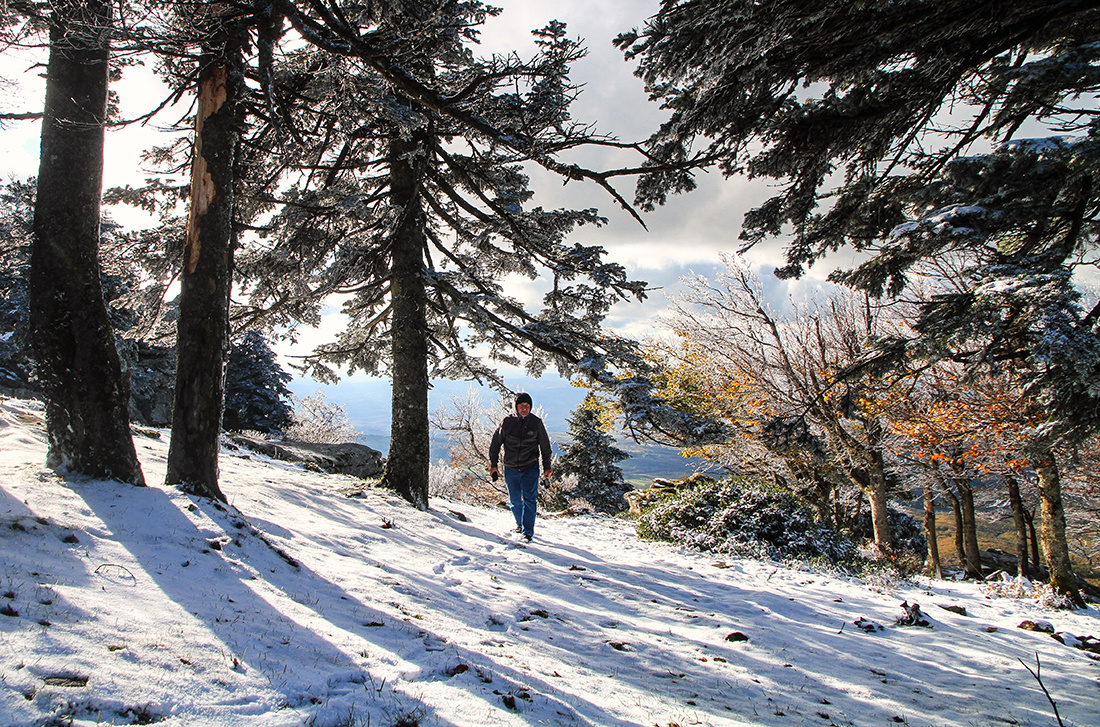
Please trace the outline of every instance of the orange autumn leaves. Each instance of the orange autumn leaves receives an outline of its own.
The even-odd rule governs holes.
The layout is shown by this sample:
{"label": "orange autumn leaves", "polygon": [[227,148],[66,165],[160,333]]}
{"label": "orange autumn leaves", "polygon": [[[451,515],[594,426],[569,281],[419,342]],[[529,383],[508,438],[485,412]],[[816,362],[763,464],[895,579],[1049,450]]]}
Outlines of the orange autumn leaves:
{"label": "orange autumn leaves", "polygon": [[[987,473],[1019,471],[1027,467],[1026,443],[1043,420],[1007,376],[972,376],[956,365],[945,362],[892,381],[866,381],[852,404],[865,417],[878,417],[893,436],[892,447],[905,456],[928,464],[943,463]],[[651,361],[661,364],[661,373],[657,380],[659,394],[671,405],[699,414],[723,419],[740,437],[752,437],[761,422],[775,415],[775,408],[750,374],[724,364],[713,350],[708,350],[686,333],[678,330],[679,343],[653,342],[646,351]],[[714,456],[713,446],[684,449],[685,456]],[[820,371],[817,376],[823,382],[835,380],[836,371]],[[842,389],[826,387],[826,399],[840,398]]]}
{"label": "orange autumn leaves", "polygon": [[904,382],[880,393],[862,405],[881,414],[907,456],[928,463],[944,462],[956,469],[969,467],[984,473],[1019,471],[1028,466],[1026,455],[1027,445],[1041,419],[1034,415],[1035,408],[1025,398],[1022,391],[1005,376],[969,375],[955,364],[942,363],[922,371],[913,383]]}

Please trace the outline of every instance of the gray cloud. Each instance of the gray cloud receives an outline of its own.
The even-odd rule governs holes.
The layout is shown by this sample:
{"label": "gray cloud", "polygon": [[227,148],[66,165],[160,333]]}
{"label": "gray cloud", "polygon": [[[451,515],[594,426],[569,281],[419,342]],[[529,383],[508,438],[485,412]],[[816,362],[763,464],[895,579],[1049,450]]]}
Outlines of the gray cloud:
{"label": "gray cloud", "polygon": [[[607,259],[624,265],[632,278],[648,281],[652,290],[646,302],[620,302],[612,308],[606,324],[621,334],[643,339],[664,334],[660,320],[669,308],[668,296],[683,290],[682,278],[697,273],[713,279],[721,267],[721,253],[733,254],[738,248],[743,214],[775,192],[762,181],[723,178],[717,171],[697,175],[698,189],[689,194],[670,198],[667,204],[644,216],[645,228],[617,206],[612,198],[593,184],[573,182],[564,185],[559,177],[535,168],[529,171],[536,194],[532,204],[550,209],[597,207],[609,221],[604,227],[580,227],[571,238],[585,245],[600,245],[608,251]],[[661,123],[666,113],[648,100],[641,80],[633,76],[634,64],[626,62],[611,42],[617,34],[642,25],[659,7],[658,0],[618,0],[603,3],[590,0],[503,0],[504,13],[488,21],[482,33],[482,52],[533,54],[535,47],[529,32],[555,18],[566,23],[571,36],[582,38],[590,54],[574,66],[573,79],[586,85],[572,109],[576,121],[593,124],[597,131],[625,141],[639,141],[649,136]],[[368,432],[384,433],[389,427],[388,381],[358,377],[327,389],[332,400],[345,402],[357,426]],[[540,379],[528,378],[521,369],[501,368],[512,389],[530,391],[541,404],[554,403],[547,416],[552,428],[562,430],[566,414],[583,396],[583,391],[570,386],[550,371]],[[769,273],[782,259],[783,241],[769,241],[745,255],[762,280],[768,296],[780,308],[790,296],[799,297],[819,286],[825,271],[814,271],[808,279],[791,283],[777,280]],[[638,165],[639,159],[628,152],[593,148],[568,159],[595,170]],[[533,308],[538,306],[547,281],[516,280],[509,293]],[[467,383],[435,382],[431,397],[433,408],[444,402],[449,395],[466,391]],[[624,178],[617,186],[626,199],[633,199],[633,181]],[[315,391],[316,383],[298,381],[294,387],[300,394]],[[487,402],[495,394],[482,390]]]}
{"label": "gray cloud", "polygon": [[[677,290],[679,278],[692,271],[714,271],[721,253],[734,254],[742,244],[739,238],[744,213],[774,193],[763,180],[727,179],[717,172],[700,172],[697,176],[698,188],[690,194],[671,197],[667,204],[643,216],[645,228],[618,206],[612,198],[594,184],[577,182],[565,184],[554,175],[535,168],[530,171],[536,193],[533,204],[548,208],[596,207],[609,223],[601,228],[581,227],[572,236],[575,241],[606,248],[609,260],[624,264],[633,278],[644,280],[663,290]],[[633,75],[635,64],[624,60],[622,53],[611,45],[615,35],[640,26],[659,8],[658,0],[637,0],[603,3],[579,0],[516,0],[502,2],[503,14],[485,24],[482,50],[496,53],[518,48],[522,55],[535,50],[528,32],[554,18],[566,23],[571,36],[582,38],[590,54],[574,67],[573,79],[586,85],[573,108],[575,120],[593,124],[598,131],[625,141],[640,141],[656,130],[667,114],[648,99],[641,81]],[[623,332],[654,318],[654,310],[665,308],[664,295],[655,294],[644,304],[619,304],[610,321]],[[637,165],[641,159],[633,153],[594,148],[570,160],[596,170]],[[746,257],[764,272],[782,262],[782,241],[758,245]],[[633,180],[622,178],[616,186],[626,199],[633,199]]]}

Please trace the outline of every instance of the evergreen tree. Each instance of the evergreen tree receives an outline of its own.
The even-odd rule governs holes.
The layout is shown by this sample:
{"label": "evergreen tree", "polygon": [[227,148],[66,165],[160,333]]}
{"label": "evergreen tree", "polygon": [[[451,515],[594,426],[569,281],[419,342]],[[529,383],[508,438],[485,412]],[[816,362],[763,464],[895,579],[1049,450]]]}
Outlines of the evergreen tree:
{"label": "evergreen tree", "polygon": [[252,430],[269,433],[282,433],[293,421],[293,409],[290,403],[291,391],[286,387],[293,377],[277,363],[275,355],[261,332],[253,330],[248,332],[231,347],[226,372],[225,412],[223,419],[223,428],[233,431]]}
{"label": "evergreen tree", "polygon": [[32,387],[33,363],[29,349],[29,306],[27,286],[33,209],[35,189],[33,184],[12,182],[0,188],[0,387],[15,389],[28,389]]}
{"label": "evergreen tree", "polygon": [[565,496],[585,500],[597,511],[609,514],[619,513],[627,507],[624,494],[634,488],[623,480],[623,473],[617,463],[629,458],[629,454],[614,446],[614,438],[608,433],[610,421],[606,411],[597,397],[591,394],[574,410],[567,423],[572,442],[565,447],[555,467],[555,473],[560,479],[576,476],[576,484]]}
{"label": "evergreen tree", "polygon": [[218,481],[217,461],[224,399],[224,371],[229,342],[229,313],[233,252],[238,234],[234,224],[238,149],[244,115],[245,79],[244,49],[250,17],[226,5],[213,3],[182,9],[181,13],[203,36],[198,68],[194,150],[191,171],[190,212],[185,236],[178,321],[177,362],[171,442],[165,484],[178,485],[193,494],[224,500]]}
{"label": "evergreen tree", "polygon": [[[625,33],[616,42],[640,63],[638,71],[672,115],[650,142],[656,159],[676,159],[700,141],[728,174],[743,173],[782,180],[782,191],[746,216],[742,236],[748,245],[791,231],[784,276],[796,276],[830,252],[848,244],[862,253],[858,266],[833,278],[875,293],[901,294],[924,266],[953,270],[951,284],[925,302],[913,338],[886,340],[875,363],[894,367],[904,356],[944,357],[1013,373],[1026,393],[1019,405],[1046,418],[1031,444],[1030,463],[1043,484],[1044,542],[1053,585],[1081,603],[1068,558],[1057,465],[1058,447],[1081,441],[1100,429],[1100,328],[1100,305],[1086,313],[1076,270],[1096,255],[1100,193],[1092,178],[1100,156],[1095,98],[1100,86],[1100,11],[1093,2],[1020,0],[997,4],[917,0],[847,4],[816,0],[666,0],[642,32]],[[691,185],[685,176],[657,172],[639,186],[639,201],[650,206]]]}
{"label": "evergreen tree", "polygon": [[[388,481],[418,506],[426,506],[427,377],[422,372],[495,379],[492,370],[467,352],[484,341],[492,357],[512,362],[516,350],[542,368],[550,358],[595,360],[608,350],[629,345],[594,331],[614,299],[641,296],[644,285],[626,280],[622,268],[601,261],[602,249],[562,245],[561,238],[576,224],[601,222],[593,211],[558,213],[521,209],[529,195],[520,165],[531,161],[569,180],[591,179],[629,209],[609,181],[632,170],[595,172],[559,160],[563,153],[587,143],[628,147],[596,135],[561,112],[576,90],[562,81],[569,58],[580,57],[558,27],[536,67],[511,56],[477,61],[470,49],[483,18],[500,11],[480,3],[449,0],[395,0],[379,4],[275,1],[239,4],[176,5],[175,35],[161,59],[179,95],[222,67],[229,82],[244,75],[258,79],[258,89],[228,85],[220,108],[231,123],[203,124],[197,133],[216,132],[218,136],[198,143],[185,269],[198,264],[199,275],[183,286],[212,293],[192,298],[206,305],[181,303],[179,347],[194,363],[181,358],[174,440],[180,443],[170,458],[168,481],[217,498],[217,403],[227,332],[212,308],[229,304],[226,282],[232,269],[242,286],[251,288],[253,305],[226,314],[244,326],[316,323],[321,299],[333,292],[355,293],[352,330],[322,356],[352,368],[388,367],[411,380],[394,386],[395,445],[409,450],[391,452]],[[534,277],[540,267],[555,281],[544,314],[533,314],[501,295],[500,278],[514,272]],[[528,239],[529,252],[513,256],[497,246],[496,237]],[[288,22],[314,48],[279,44]],[[431,283],[430,309],[417,303],[419,287]],[[443,355],[412,366],[425,345]],[[199,45],[214,53],[198,64],[189,49]],[[428,326],[402,317],[424,313]],[[468,249],[447,248],[451,234]],[[195,246],[195,230],[213,236]],[[139,190],[121,195],[145,203]],[[145,191],[176,193],[163,185]],[[431,167],[432,180],[416,177]]]}
{"label": "evergreen tree", "polygon": [[[503,387],[489,360],[523,363],[534,373],[554,364],[566,371],[583,359],[606,354],[625,344],[600,332],[601,321],[615,300],[644,297],[645,284],[627,279],[623,267],[604,261],[602,248],[568,244],[564,238],[578,225],[603,223],[595,210],[547,210],[529,205],[532,196],[522,164],[533,161],[558,170],[555,154],[599,139],[569,117],[568,106],[576,91],[567,78],[570,63],[584,53],[557,22],[535,34],[541,51],[534,59],[475,58],[469,46],[489,10],[479,3],[432,2],[434,12],[380,17],[371,41],[397,47],[413,36],[418,44],[401,52],[401,67],[411,75],[396,80],[357,57],[341,58],[334,40],[318,40],[326,51],[305,50],[276,69],[279,88],[295,89],[297,150],[279,162],[297,170],[296,183],[272,202],[280,209],[264,232],[270,247],[240,258],[257,315],[298,317],[331,291],[351,294],[344,308],[351,324],[336,343],[319,348],[314,375],[335,377],[331,364],[393,377],[391,448],[383,481],[419,507],[426,507],[429,465],[427,393],[431,377],[487,379]],[[503,291],[506,276],[547,279],[542,310],[532,311]],[[476,348],[487,352],[487,361],[471,354]]]}
{"label": "evergreen tree", "polygon": [[[164,47],[163,3],[64,2],[6,4],[0,16],[7,40],[18,46],[48,30],[50,55],[44,113],[4,113],[3,119],[43,118],[42,146],[34,220],[34,242],[31,254],[29,294],[32,333],[29,339],[38,367],[38,382],[46,402],[51,464],[88,474],[112,476],[138,484],[144,483],[129,434],[128,384],[111,327],[132,324],[140,317],[128,315],[122,320],[106,309],[101,280],[111,283],[108,297],[122,292],[139,298],[143,295],[114,274],[96,254],[102,226],[100,220],[103,130],[115,106],[107,82],[133,55]],[[121,268],[143,258],[131,251]]]}
{"label": "evergreen tree", "polygon": [[98,257],[104,133],[108,110],[109,46],[113,17],[112,3],[96,0],[88,2],[55,2],[49,18],[50,46],[37,194],[34,211],[29,286],[31,340],[46,411],[49,466],[95,477],[111,477],[137,485],[145,485],[129,428],[129,387],[118,355],[101,285]]}
{"label": "evergreen tree", "polygon": [[[10,182],[0,187],[0,367],[5,371],[0,376],[0,385],[33,391],[37,389],[29,316],[29,298],[28,289],[33,216],[37,186],[35,179]],[[108,310],[108,318],[116,338],[115,344],[126,368],[134,362],[128,357],[137,346],[147,345],[145,340],[150,331],[148,324],[157,317],[149,311],[158,308],[160,287],[149,283],[164,267],[159,230],[128,231],[112,221],[105,210],[101,218],[98,252],[101,287]]]}

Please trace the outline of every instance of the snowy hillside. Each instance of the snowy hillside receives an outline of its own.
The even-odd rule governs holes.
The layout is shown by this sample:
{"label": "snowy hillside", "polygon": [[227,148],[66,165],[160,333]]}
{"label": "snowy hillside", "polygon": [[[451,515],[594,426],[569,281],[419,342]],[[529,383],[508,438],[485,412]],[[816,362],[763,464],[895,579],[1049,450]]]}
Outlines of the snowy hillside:
{"label": "snowy hillside", "polygon": [[[1100,725],[1100,660],[1094,655],[1018,625],[1028,619],[1080,636],[1100,634],[1098,611],[1043,611],[1036,603],[989,597],[970,583],[866,583],[753,561],[728,561],[637,540],[627,522],[596,518],[540,519],[534,543],[525,548],[508,537],[509,514],[436,500],[426,514],[381,491],[361,492],[353,480],[223,452],[222,485],[233,507],[224,509],[155,484],[142,490],[111,482],[60,479],[42,466],[45,455],[40,411],[32,401],[0,401],[0,725],[160,724],[174,726],[610,725],[1057,725],[1053,707],[1025,666],[1037,667],[1065,725]],[[147,481],[162,482],[168,443],[162,438],[136,438]],[[931,627],[895,625],[904,603],[917,603]]]}

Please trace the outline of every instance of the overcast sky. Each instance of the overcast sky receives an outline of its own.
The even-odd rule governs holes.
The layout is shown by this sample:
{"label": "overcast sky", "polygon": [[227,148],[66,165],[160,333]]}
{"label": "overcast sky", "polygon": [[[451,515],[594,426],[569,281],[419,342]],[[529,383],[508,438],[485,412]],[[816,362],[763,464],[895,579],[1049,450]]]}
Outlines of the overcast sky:
{"label": "overcast sky", "polygon": [[[772,193],[764,182],[722,178],[717,172],[698,175],[699,188],[690,194],[671,198],[666,206],[644,215],[645,229],[595,185],[574,182],[566,185],[551,175],[532,172],[537,194],[532,203],[548,208],[597,206],[610,223],[602,228],[581,227],[571,239],[605,247],[609,259],[627,266],[631,278],[648,281],[654,289],[646,303],[619,303],[607,319],[610,326],[627,335],[644,338],[660,332],[659,319],[668,306],[666,293],[675,292],[681,278],[694,272],[710,276],[720,264],[719,255],[736,251],[743,213]],[[643,140],[658,127],[666,113],[648,100],[641,80],[632,75],[636,64],[627,62],[611,42],[618,34],[640,26],[658,9],[658,0],[617,0],[599,3],[591,0],[502,0],[503,14],[488,21],[482,33],[482,48],[486,53],[516,50],[526,57],[536,50],[529,32],[555,19],[565,22],[570,36],[582,39],[589,55],[573,66],[572,79],[586,86],[572,108],[574,120],[594,124],[596,130],[624,141]],[[515,371],[506,377],[512,388],[531,390],[537,402],[544,404],[552,429],[563,430],[565,415],[583,398],[584,392],[566,385],[552,371],[534,381]],[[341,398],[362,428],[376,431],[388,421],[388,410],[368,406],[381,396],[384,387],[361,378],[330,390],[329,397]],[[769,275],[781,258],[781,241],[759,246],[746,256],[756,265],[770,295],[780,306],[789,294],[801,296],[818,287],[826,270],[817,271],[790,287]],[[432,397],[433,408],[468,387],[464,383],[437,382]],[[622,164],[611,153],[590,155],[584,162],[590,168],[614,168]],[[625,198],[633,199],[633,182],[624,178],[618,185]],[[294,384],[302,393],[316,390],[314,383],[301,381]],[[540,294],[532,288],[528,300],[534,303]]]}
{"label": "overcast sky", "polygon": [[[593,184],[573,183],[566,186],[548,176],[534,175],[539,184],[536,203],[548,207],[597,205],[610,224],[600,229],[581,228],[575,238],[585,243],[601,245],[609,251],[608,257],[627,266],[633,278],[645,280],[658,287],[674,290],[680,277],[693,271],[708,274],[719,264],[719,252],[733,253],[738,248],[742,214],[774,193],[765,182],[723,178],[717,172],[698,174],[699,189],[685,196],[671,197],[667,205],[643,216],[647,228],[642,227]],[[483,48],[497,52],[523,44],[531,52],[530,31],[554,18],[565,22],[571,37],[583,39],[589,56],[576,64],[571,77],[586,86],[572,109],[575,120],[593,123],[597,130],[628,142],[647,138],[665,118],[665,112],[648,100],[641,80],[632,75],[637,63],[624,61],[622,53],[611,45],[616,34],[640,27],[658,9],[658,0],[621,0],[596,4],[588,0],[503,0],[503,15],[488,22],[483,34]],[[665,305],[665,296],[657,290],[646,304],[617,306],[613,322],[621,331],[642,334]],[[767,273],[780,261],[782,244],[774,241],[750,252],[747,257]],[[609,156],[591,155],[590,168],[620,166]],[[623,178],[618,187],[627,199],[633,199],[633,181]],[[801,286],[816,287],[823,272]],[[779,284],[770,280],[769,289]]]}
{"label": "overcast sky", "polygon": [[[700,173],[696,192],[671,199],[667,205],[644,216],[646,229],[619,208],[609,196],[594,185],[574,182],[567,185],[547,174],[532,173],[537,192],[533,203],[547,208],[596,206],[610,223],[601,228],[582,227],[572,239],[608,249],[608,259],[626,265],[631,278],[648,281],[654,289],[646,303],[619,303],[607,322],[621,333],[638,337],[652,335],[667,304],[666,292],[675,290],[682,276],[695,272],[710,275],[719,263],[719,254],[736,250],[743,212],[764,200],[770,191],[763,182],[721,178],[717,173]],[[484,53],[516,51],[529,57],[535,50],[530,31],[556,19],[566,23],[570,37],[583,39],[589,55],[574,66],[573,79],[586,85],[573,108],[573,117],[623,141],[642,140],[658,127],[665,113],[648,100],[640,80],[633,76],[634,64],[626,62],[611,41],[617,34],[642,25],[658,6],[657,0],[619,0],[597,3],[587,0],[500,0],[505,12],[487,22],[481,37]],[[152,124],[108,133],[104,186],[141,183],[142,177],[140,151],[158,137],[158,125]],[[375,432],[389,420],[384,384],[357,378],[358,386],[343,385],[327,389],[329,398],[346,405],[358,424]],[[0,176],[6,178],[32,176],[37,170],[39,125],[34,122],[9,124],[2,133],[4,143],[0,145]],[[41,69],[6,55],[3,59],[4,76],[23,81],[23,92],[0,88],[0,105],[8,111],[41,108]],[[772,242],[753,250],[748,257],[757,264],[777,302],[816,286],[827,270],[818,271],[789,291],[767,274],[780,258],[781,242]],[[552,373],[535,383],[516,372],[508,376],[512,388],[549,391],[556,402],[571,407],[584,393],[567,388]],[[119,85],[124,115],[141,115],[164,96],[157,92]],[[608,151],[584,158],[583,163],[590,168],[611,168],[625,163]],[[329,331],[302,336],[300,345],[311,346],[332,339]],[[114,212],[116,219],[127,225],[139,225],[140,215]],[[313,381],[296,381],[293,388],[299,395],[319,388]],[[633,182],[625,178],[618,183],[624,198],[633,198]],[[532,287],[522,296],[534,302],[542,295]],[[440,386],[441,392],[454,393],[456,386]],[[142,72],[130,70],[127,77],[137,79]],[[163,115],[161,125],[178,119]]]}

